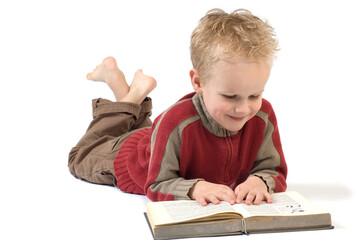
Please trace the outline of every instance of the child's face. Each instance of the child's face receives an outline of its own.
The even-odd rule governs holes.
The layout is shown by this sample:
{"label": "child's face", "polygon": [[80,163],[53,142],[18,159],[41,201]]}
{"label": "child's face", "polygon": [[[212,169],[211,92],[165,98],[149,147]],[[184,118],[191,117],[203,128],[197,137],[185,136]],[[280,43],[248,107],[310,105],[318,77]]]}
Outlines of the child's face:
{"label": "child's face", "polygon": [[216,63],[209,78],[208,78],[204,84],[200,80],[197,86],[197,80],[193,79],[197,74],[195,69],[195,74],[191,74],[193,86],[197,93],[202,94],[206,108],[209,113],[214,120],[228,130],[233,131],[237,131],[241,129],[247,121],[253,117],[260,110],[262,103],[262,95],[272,67],[265,61],[258,61],[252,62],[241,60],[235,63],[229,63],[222,61]]}

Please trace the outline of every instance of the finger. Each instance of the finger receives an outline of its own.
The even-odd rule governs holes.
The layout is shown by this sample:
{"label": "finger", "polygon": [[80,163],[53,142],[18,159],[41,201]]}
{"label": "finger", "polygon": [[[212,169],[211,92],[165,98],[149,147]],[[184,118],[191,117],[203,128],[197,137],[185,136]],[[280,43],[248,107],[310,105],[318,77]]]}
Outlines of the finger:
{"label": "finger", "polygon": [[251,205],[254,200],[256,196],[254,193],[248,193],[246,198],[245,203],[247,205]]}
{"label": "finger", "polygon": [[265,195],[265,199],[267,203],[272,203],[273,201],[273,199],[270,193],[267,192]]}
{"label": "finger", "polygon": [[208,202],[210,202],[216,205],[220,203],[220,201],[216,196],[212,195],[208,197]]}
{"label": "finger", "polygon": [[235,195],[238,196],[238,194],[240,191],[240,186],[237,186],[234,191]]}
{"label": "finger", "polygon": [[254,201],[254,205],[260,205],[264,198],[264,195],[262,193],[258,193],[255,198]]}
{"label": "finger", "polygon": [[204,197],[200,197],[196,199],[198,203],[199,203],[203,206],[207,206],[207,202],[205,198]]}
{"label": "finger", "polygon": [[245,198],[247,194],[247,192],[245,191],[239,190],[238,195],[237,193],[236,203],[242,203],[242,202]]}
{"label": "finger", "polygon": [[217,196],[219,200],[225,201],[232,205],[235,204],[236,200],[236,196],[234,192],[230,189],[228,190],[230,191],[226,191],[222,193],[221,193]]}

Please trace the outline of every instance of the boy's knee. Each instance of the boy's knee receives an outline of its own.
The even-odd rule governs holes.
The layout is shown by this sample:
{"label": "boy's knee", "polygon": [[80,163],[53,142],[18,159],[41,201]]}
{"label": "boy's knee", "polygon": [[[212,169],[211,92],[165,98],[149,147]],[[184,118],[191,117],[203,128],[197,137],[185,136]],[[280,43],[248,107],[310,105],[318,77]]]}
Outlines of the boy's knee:
{"label": "boy's knee", "polygon": [[80,147],[73,147],[70,152],[69,154],[68,161],[68,167],[70,172],[74,177],[78,178],[78,176],[76,174],[76,162],[75,160],[77,156],[78,150],[79,152]]}

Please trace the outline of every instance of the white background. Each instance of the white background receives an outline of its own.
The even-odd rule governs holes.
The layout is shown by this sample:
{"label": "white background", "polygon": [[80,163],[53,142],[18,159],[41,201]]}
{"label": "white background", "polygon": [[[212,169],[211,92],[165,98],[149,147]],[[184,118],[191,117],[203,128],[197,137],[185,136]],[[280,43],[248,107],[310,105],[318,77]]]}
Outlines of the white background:
{"label": "white background", "polygon": [[[282,239],[313,237],[327,238],[333,236],[352,238],[357,234],[357,222],[351,218],[360,216],[359,168],[360,154],[360,58],[361,54],[360,41],[360,9],[355,1],[275,1],[223,1],[180,0],[176,1],[132,1],[90,0],[34,1],[0,0],[0,98],[1,102],[0,131],[1,164],[0,181],[0,239],[152,239],[143,216],[147,199],[143,196],[125,194],[115,188],[90,184],[73,178],[67,170],[67,155],[85,131],[91,119],[91,99],[101,97],[113,100],[112,94],[105,84],[87,81],[84,76],[107,56],[115,56],[129,83],[138,67],[158,80],[158,87],[151,93],[154,103],[153,118],[185,94],[192,91],[188,73],[191,68],[189,53],[190,36],[198,21],[210,8],[219,7],[228,12],[240,8],[246,8],[263,19],[267,19],[276,30],[281,48],[264,96],[272,103],[277,114],[283,148],[289,168],[289,190],[296,190],[330,212],[333,218],[334,230],[294,233],[267,234],[267,238]],[[266,237],[261,234],[247,237],[253,239]]]}

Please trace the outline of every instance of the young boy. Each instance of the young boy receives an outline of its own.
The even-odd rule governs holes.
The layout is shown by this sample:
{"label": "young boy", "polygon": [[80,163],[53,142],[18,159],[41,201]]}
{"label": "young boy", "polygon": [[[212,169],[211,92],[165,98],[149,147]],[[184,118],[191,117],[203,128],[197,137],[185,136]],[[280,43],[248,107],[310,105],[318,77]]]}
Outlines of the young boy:
{"label": "young boy", "polygon": [[87,79],[105,82],[112,89],[117,102],[101,99],[93,100],[93,120],[84,136],[69,154],[69,170],[75,177],[99,184],[117,185],[120,190],[131,193],[144,194],[153,201],[185,199],[194,199],[204,206],[208,203],[218,204],[222,200],[234,204],[245,200],[246,204],[260,204],[261,201],[272,202],[271,193],[285,191],[286,185],[287,166],[282,151],[276,118],[270,103],[261,97],[270,74],[272,64],[278,45],[274,37],[273,28],[246,10],[237,10],[230,14],[218,9],[213,9],[202,18],[191,36],[191,56],[194,69],[190,70],[191,82],[195,92],[185,96],[155,119],[153,125],[150,120],[152,101],[147,96],[156,86],[156,81],[151,77],[144,75],[140,69],[136,72],[129,88],[122,73],[119,69],[114,58],[108,57],[91,73],[87,74]]}

